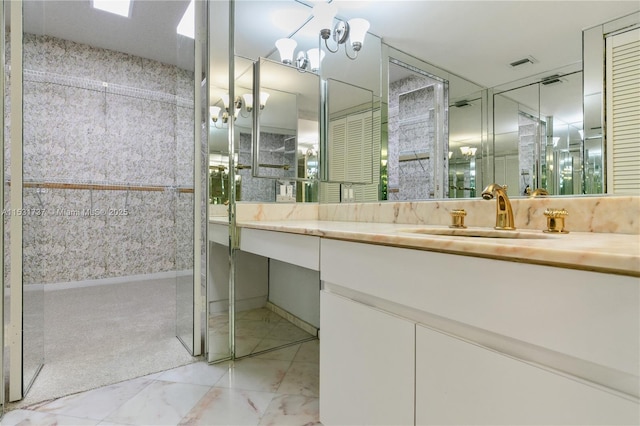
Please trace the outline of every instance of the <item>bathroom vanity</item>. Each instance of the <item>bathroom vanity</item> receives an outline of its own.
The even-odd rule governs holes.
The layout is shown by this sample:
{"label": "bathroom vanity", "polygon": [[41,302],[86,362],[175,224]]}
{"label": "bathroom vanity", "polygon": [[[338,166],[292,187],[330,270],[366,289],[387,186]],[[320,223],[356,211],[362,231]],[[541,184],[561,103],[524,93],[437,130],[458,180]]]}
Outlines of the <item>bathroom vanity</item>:
{"label": "bathroom vanity", "polygon": [[[537,229],[525,229],[521,238],[483,238],[420,233],[425,224],[334,220],[282,220],[248,215],[239,219],[241,246],[248,251],[311,268],[319,268],[322,285],[320,308],[320,408],[322,424],[570,424],[636,424],[640,422],[640,241],[637,233],[602,233],[573,231],[564,235],[548,235]],[[320,213],[320,217],[340,219],[340,214]],[[522,229],[522,214],[516,216],[517,229]],[[523,204],[515,212],[533,211]],[[447,229],[446,225],[438,224],[427,227]],[[524,238],[532,232],[537,238]],[[637,210],[637,199],[631,201]]]}
{"label": "bathroom vanity", "polygon": [[322,239],[321,274],[324,284],[321,300],[321,419],[324,424],[518,424],[525,422],[537,424],[636,424],[638,419],[638,362],[639,346],[638,278],[393,247]]}

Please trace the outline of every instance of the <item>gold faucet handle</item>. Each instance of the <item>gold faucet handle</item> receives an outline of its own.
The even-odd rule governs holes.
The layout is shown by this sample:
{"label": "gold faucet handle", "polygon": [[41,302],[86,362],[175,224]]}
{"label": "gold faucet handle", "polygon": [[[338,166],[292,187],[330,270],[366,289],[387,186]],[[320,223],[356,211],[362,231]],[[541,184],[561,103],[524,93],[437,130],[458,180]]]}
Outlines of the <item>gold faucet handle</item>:
{"label": "gold faucet handle", "polygon": [[565,230],[564,226],[565,224],[565,217],[568,216],[568,212],[564,209],[553,209],[547,208],[544,213],[547,218],[547,229],[542,232],[555,233],[568,233],[569,231]]}
{"label": "gold faucet handle", "polygon": [[467,228],[464,224],[464,218],[467,214],[465,210],[463,209],[454,209],[450,211],[450,212],[452,219],[452,224],[448,227],[453,228]]}

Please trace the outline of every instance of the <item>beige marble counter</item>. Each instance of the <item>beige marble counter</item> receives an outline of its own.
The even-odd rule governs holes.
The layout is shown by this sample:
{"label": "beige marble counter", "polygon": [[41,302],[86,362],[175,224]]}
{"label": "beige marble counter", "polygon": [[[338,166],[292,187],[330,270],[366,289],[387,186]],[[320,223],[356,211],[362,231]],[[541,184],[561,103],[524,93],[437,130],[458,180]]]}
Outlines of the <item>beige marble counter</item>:
{"label": "beige marble counter", "polygon": [[[441,200],[418,202],[349,203],[335,204],[295,203],[288,204],[268,203],[238,203],[237,208],[237,222],[240,227],[313,235],[329,238],[515,261],[636,276],[640,276],[640,196],[585,196],[579,197],[520,198],[511,200],[517,232],[537,238],[496,238],[419,234],[408,232],[412,229],[429,228],[447,230],[450,222],[449,210],[463,208],[469,212],[465,221],[469,230],[480,229],[486,231],[492,230],[495,214],[495,203],[477,199]],[[545,234],[540,230],[546,228],[546,220],[543,214],[545,208],[565,208],[570,212],[566,224],[569,234]],[[210,212],[212,223],[228,223],[226,206],[218,206]]]}
{"label": "beige marble counter", "polygon": [[[496,238],[421,234],[410,232],[417,229],[433,229],[448,230],[448,226],[380,223],[305,220],[261,221],[238,221],[240,227],[275,231],[318,236],[328,238],[425,250],[505,260],[636,276],[640,276],[640,236],[635,234],[623,234],[580,232],[571,232],[567,234],[547,234],[540,231],[523,229],[515,231],[519,236],[532,238]],[[469,227],[468,230],[476,230],[488,231],[492,228],[476,227]],[[212,218],[212,222],[225,223],[226,218]]]}

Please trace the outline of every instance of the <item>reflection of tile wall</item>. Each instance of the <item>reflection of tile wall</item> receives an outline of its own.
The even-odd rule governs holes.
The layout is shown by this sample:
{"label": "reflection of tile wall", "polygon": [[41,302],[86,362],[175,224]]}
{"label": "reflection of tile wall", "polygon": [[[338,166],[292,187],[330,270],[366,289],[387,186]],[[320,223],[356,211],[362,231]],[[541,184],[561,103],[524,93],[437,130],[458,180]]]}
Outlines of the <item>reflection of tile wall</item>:
{"label": "reflection of tile wall", "polygon": [[[24,180],[29,181],[136,184],[164,186],[193,186],[193,73],[146,59],[45,36],[26,35],[24,41]],[[74,190],[25,188],[24,193],[24,208],[46,208],[45,216],[28,216],[24,218],[24,283],[51,283],[189,269],[192,263],[193,195],[172,191],[138,191]],[[109,210],[128,209],[128,216],[109,215]],[[90,216],[82,210],[101,209],[107,213]],[[5,151],[8,155],[8,136],[5,140]],[[8,162],[5,166],[5,175],[9,178]]]}
{"label": "reflection of tile wall", "polygon": [[[260,164],[289,165],[289,170],[285,171],[281,169],[264,167],[260,169],[260,175],[265,176],[284,176],[292,178],[296,178],[296,166],[295,139],[281,135],[261,132],[260,147],[261,147]],[[251,168],[238,171],[241,177],[241,201],[262,202],[274,202],[276,198],[276,184],[274,179],[253,177]],[[251,134],[241,133],[240,138],[238,164],[251,165]],[[295,181],[294,183],[294,194],[295,192]]]}
{"label": "reflection of tile wall", "polygon": [[390,200],[413,200],[430,198],[430,193],[434,191],[432,187],[433,173],[432,166],[433,160],[399,162],[400,153],[411,151],[433,153],[435,125],[434,118],[434,94],[433,81],[425,77],[415,75],[390,84],[389,93],[389,117],[388,126],[389,132],[388,141],[388,184],[390,188],[397,188],[398,192],[391,191],[388,196]]}

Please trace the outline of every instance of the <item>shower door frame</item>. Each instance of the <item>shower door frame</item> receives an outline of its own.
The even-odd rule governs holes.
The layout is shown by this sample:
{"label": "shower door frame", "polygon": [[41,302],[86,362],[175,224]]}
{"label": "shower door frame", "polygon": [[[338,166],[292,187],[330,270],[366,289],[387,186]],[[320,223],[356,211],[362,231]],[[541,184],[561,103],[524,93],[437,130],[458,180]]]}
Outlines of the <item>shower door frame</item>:
{"label": "shower door frame", "polygon": [[[3,95],[3,100],[0,106],[0,112],[2,119],[2,125],[0,128],[0,139],[3,148],[0,151],[0,164],[4,165],[5,155],[4,151],[5,107],[4,97],[5,91],[5,52],[0,57],[0,91]],[[4,349],[0,352],[0,382],[3,386],[0,386],[0,419],[4,416],[5,398]],[[3,348],[5,343],[4,326],[4,259],[0,264],[0,274],[3,284],[2,286],[3,298],[0,304],[0,316],[3,320],[3,325],[0,329],[0,341],[3,342]],[[4,51],[6,31],[5,22],[5,2],[0,3],[0,43]],[[4,182],[0,187],[0,205],[4,206]],[[4,232],[0,232],[0,245],[4,256]]]}

